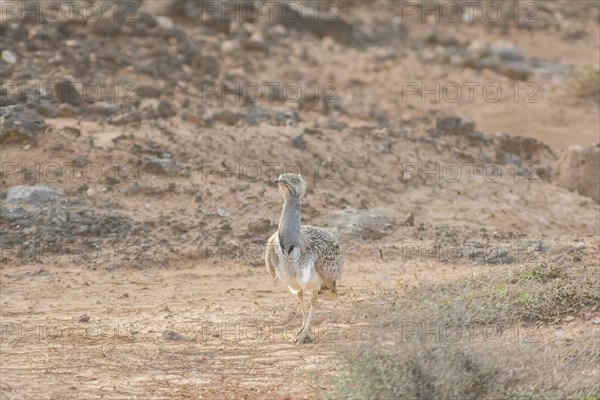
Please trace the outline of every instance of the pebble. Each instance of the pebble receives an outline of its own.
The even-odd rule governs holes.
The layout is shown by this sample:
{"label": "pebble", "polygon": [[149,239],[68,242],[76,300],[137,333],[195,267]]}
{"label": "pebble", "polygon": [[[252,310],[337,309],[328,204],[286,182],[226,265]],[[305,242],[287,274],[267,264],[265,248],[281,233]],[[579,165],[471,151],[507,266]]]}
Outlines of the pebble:
{"label": "pebble", "polygon": [[9,64],[15,64],[17,60],[15,53],[9,50],[3,50],[1,56],[2,61],[3,61]]}
{"label": "pebble", "polygon": [[217,210],[217,214],[222,217],[229,217],[231,214],[223,208],[218,208]]}
{"label": "pebble", "polygon": [[80,322],[84,323],[89,322],[90,318],[87,314],[83,314],[79,317],[78,322]]}

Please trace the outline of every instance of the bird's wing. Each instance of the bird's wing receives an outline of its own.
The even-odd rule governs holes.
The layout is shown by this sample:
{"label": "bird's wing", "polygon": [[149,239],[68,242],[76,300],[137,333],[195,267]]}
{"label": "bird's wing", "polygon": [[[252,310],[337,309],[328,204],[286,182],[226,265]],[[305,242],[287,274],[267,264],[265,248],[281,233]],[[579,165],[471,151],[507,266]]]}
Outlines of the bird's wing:
{"label": "bird's wing", "polygon": [[341,244],[335,235],[321,228],[310,226],[303,226],[302,229],[304,244],[305,248],[311,248],[318,255],[315,263],[315,267],[320,276],[326,281],[333,282],[341,279],[343,271],[343,257]]}
{"label": "bird's wing", "polygon": [[268,270],[272,277],[276,278],[275,266],[279,262],[278,257],[275,250],[275,246],[278,240],[278,230],[270,237],[267,243],[266,251],[265,256],[265,263]]}

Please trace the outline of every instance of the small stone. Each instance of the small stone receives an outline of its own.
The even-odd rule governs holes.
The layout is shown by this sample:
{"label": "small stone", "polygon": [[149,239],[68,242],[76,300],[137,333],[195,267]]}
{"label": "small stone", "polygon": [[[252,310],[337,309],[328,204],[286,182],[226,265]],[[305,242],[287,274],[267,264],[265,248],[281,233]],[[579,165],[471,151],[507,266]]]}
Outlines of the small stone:
{"label": "small stone", "polygon": [[90,318],[87,314],[83,314],[79,317],[78,322],[83,323],[89,322]]}
{"label": "small stone", "polygon": [[158,16],[155,18],[157,23],[161,28],[166,29],[168,30],[173,28],[174,27],[174,23],[172,19],[170,17],[166,16]]}
{"label": "small stone", "polygon": [[28,141],[32,142],[36,140],[38,136],[44,132],[47,126],[42,116],[35,111],[28,109],[21,105],[13,105],[15,106],[0,107],[0,143]]}
{"label": "small stone", "polygon": [[177,341],[185,340],[184,336],[174,331],[170,330],[166,330],[162,332],[162,337],[164,340]]}
{"label": "small stone", "polygon": [[222,217],[229,217],[231,214],[223,208],[218,208],[217,210],[217,214]]}
{"label": "small stone", "polygon": [[87,225],[81,225],[74,230],[74,234],[78,235],[82,235],[88,232],[89,230],[89,226]]}
{"label": "small stone", "polygon": [[1,56],[2,61],[3,61],[9,64],[15,64],[17,60],[15,53],[9,50],[3,50]]}
{"label": "small stone", "polygon": [[464,134],[469,133],[474,131],[475,127],[474,123],[471,121],[463,121],[463,119],[457,116],[444,116],[442,117],[437,117],[435,120],[435,126],[434,126],[436,134]]}
{"label": "small stone", "polygon": [[222,42],[221,47],[221,51],[225,54],[238,52],[240,48],[239,42],[232,40],[226,40]]}
{"label": "small stone", "polygon": [[175,160],[170,156],[172,155],[164,154],[160,158],[152,156],[146,157],[142,160],[142,166],[145,171],[150,173],[163,174],[173,174],[177,173],[179,169]]}
{"label": "small stone", "polygon": [[306,127],[305,129],[304,127],[303,133],[309,135],[316,135],[321,134],[321,131],[318,129]]}
{"label": "small stone", "polygon": [[75,118],[77,115],[77,109],[73,106],[71,104],[65,103],[61,103],[57,108],[56,113],[56,117],[63,118]]}
{"label": "small stone", "polygon": [[414,215],[412,212],[408,212],[410,213],[406,216],[404,223],[405,226],[414,226]]}
{"label": "small stone", "polygon": [[306,149],[306,143],[302,134],[298,135],[296,135],[292,137],[292,143],[294,147],[302,150]]}
{"label": "small stone", "polygon": [[89,197],[93,197],[95,193],[94,189],[90,188],[88,188],[86,192],[86,195]]}
{"label": "small stone", "polygon": [[203,122],[208,125],[212,125],[217,122],[222,123],[226,125],[236,125],[242,117],[241,113],[225,108],[213,108],[205,111],[202,117]]}
{"label": "small stone", "polygon": [[84,100],[78,88],[73,82],[65,80],[57,83],[56,88],[58,98],[61,103],[66,103],[74,106],[78,106],[82,104]]}
{"label": "small stone", "polygon": [[37,184],[32,186],[28,185],[22,185],[11,187],[8,191],[6,199],[7,202],[29,204],[35,204],[55,199],[55,198],[63,195],[62,191],[55,190],[43,184]]}
{"label": "small stone", "polygon": [[109,116],[113,115],[118,112],[119,108],[117,105],[106,102],[99,102],[91,103],[86,106],[86,114],[90,115],[101,116]]}
{"label": "small stone", "polygon": [[576,318],[573,316],[568,315],[570,316],[566,316],[564,319],[565,322],[569,322],[574,320]]}
{"label": "small stone", "polygon": [[162,90],[158,87],[154,85],[149,85],[143,84],[145,85],[140,85],[137,89],[137,93],[138,97],[143,98],[158,98],[162,95]]}
{"label": "small stone", "polygon": [[109,119],[108,123],[119,126],[125,125],[131,123],[141,123],[142,119],[142,114],[138,111],[133,111],[123,114],[119,115]]}

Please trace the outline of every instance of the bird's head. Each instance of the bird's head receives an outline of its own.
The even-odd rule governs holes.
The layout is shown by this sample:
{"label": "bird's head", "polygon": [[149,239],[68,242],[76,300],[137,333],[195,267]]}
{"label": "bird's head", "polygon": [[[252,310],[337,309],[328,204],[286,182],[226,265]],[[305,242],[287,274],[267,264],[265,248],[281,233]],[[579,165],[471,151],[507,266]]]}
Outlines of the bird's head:
{"label": "bird's head", "polygon": [[281,175],[276,179],[275,179],[274,183],[278,184],[279,189],[282,194],[284,198],[293,197],[301,198],[306,192],[307,187],[305,182],[301,175],[286,173]]}

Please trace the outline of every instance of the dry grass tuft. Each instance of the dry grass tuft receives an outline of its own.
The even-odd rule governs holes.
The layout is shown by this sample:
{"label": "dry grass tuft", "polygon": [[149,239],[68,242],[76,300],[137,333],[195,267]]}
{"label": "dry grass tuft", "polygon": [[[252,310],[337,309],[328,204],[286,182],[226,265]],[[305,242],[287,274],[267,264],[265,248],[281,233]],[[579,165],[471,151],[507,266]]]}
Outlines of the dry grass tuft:
{"label": "dry grass tuft", "polygon": [[575,69],[571,75],[569,81],[570,86],[577,96],[591,96],[600,94],[600,71],[591,66],[587,65]]}
{"label": "dry grass tuft", "polygon": [[[600,344],[597,325],[588,320],[600,310],[598,260],[592,262],[559,266],[548,262],[525,266],[507,268],[458,280],[447,284],[426,284],[404,293],[386,292],[388,302],[374,299],[372,315],[377,315],[371,335],[358,349],[350,349],[336,359],[337,371],[330,398],[368,399],[490,399],[513,400],[572,399],[597,399],[600,392]],[[579,328],[561,334],[563,326],[551,325],[566,316],[586,318]],[[439,327],[468,327],[461,337],[438,335]],[[476,333],[501,326],[505,331],[494,339]],[[507,326],[520,327],[518,336],[513,328],[506,330]],[[407,336],[407,326],[412,329]],[[419,330],[426,325],[428,330]]]}

